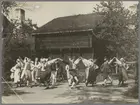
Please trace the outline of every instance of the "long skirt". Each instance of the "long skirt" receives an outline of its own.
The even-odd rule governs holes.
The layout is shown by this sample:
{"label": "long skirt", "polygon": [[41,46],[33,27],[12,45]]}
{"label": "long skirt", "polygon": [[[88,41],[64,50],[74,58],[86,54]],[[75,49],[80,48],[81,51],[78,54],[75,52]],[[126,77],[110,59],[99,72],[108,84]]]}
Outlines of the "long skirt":
{"label": "long skirt", "polygon": [[40,76],[39,74],[40,79],[40,83],[48,83],[46,84],[47,86],[50,82],[51,75],[51,71],[46,71],[48,70],[44,71],[40,71]]}
{"label": "long skirt", "polygon": [[98,74],[96,70],[91,70],[90,68],[88,77],[87,82],[93,84],[94,84],[94,83],[96,80]]}
{"label": "long skirt", "polygon": [[78,78],[78,74],[77,70],[73,69],[70,69],[69,71],[70,73],[73,77],[77,76]]}
{"label": "long skirt", "polygon": [[38,68],[34,68],[32,72],[32,81],[34,81],[39,78],[39,69]]}
{"label": "long skirt", "polygon": [[20,77],[21,71],[20,73],[21,70],[20,69],[16,69],[14,73],[14,83],[16,83],[20,82]]}
{"label": "long skirt", "polygon": [[128,75],[125,69],[121,68],[120,67],[121,71],[120,69],[118,74],[119,76],[119,81],[124,81],[128,80]]}
{"label": "long skirt", "polygon": [[110,74],[111,74],[111,70],[109,66],[109,65],[104,63],[101,67],[101,68],[103,79],[107,79]]}
{"label": "long skirt", "polygon": [[123,77],[124,80],[128,80],[128,75],[125,69],[122,69],[122,73]]}

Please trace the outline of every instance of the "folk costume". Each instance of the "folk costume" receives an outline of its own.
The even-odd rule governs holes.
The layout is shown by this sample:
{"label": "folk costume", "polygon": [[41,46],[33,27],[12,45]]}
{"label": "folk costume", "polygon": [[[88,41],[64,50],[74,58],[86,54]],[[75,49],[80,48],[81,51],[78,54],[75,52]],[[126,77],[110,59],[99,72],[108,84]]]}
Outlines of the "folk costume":
{"label": "folk costume", "polygon": [[92,87],[96,81],[96,78],[98,74],[98,70],[96,69],[100,68],[95,64],[93,64],[89,69],[89,74],[87,80],[86,87],[88,84],[88,83],[92,84]]}
{"label": "folk costume", "polygon": [[25,63],[24,68],[22,72],[21,79],[23,79],[25,77],[27,84],[28,87],[30,85],[31,86],[32,79],[31,70],[32,72],[31,64],[31,60],[29,58],[26,63],[25,61]]}
{"label": "folk costume", "polygon": [[113,59],[109,61],[106,59],[105,58],[105,62],[101,65],[101,71],[103,75],[104,80],[104,84],[102,85],[106,85],[107,79],[109,79],[111,83],[111,85],[113,81],[111,77],[110,78],[111,70],[110,65],[113,60]]}
{"label": "folk costume", "polygon": [[22,66],[20,62],[19,62],[13,67],[12,67],[10,71],[12,72],[11,75],[11,79],[14,79],[14,83],[16,83],[16,84],[20,82],[20,80],[21,70]]}
{"label": "folk costume", "polygon": [[128,76],[127,72],[128,66],[126,66],[125,61],[122,57],[119,61],[116,57],[116,64],[118,64],[118,72],[119,84],[117,85],[124,85],[124,81],[128,80]]}

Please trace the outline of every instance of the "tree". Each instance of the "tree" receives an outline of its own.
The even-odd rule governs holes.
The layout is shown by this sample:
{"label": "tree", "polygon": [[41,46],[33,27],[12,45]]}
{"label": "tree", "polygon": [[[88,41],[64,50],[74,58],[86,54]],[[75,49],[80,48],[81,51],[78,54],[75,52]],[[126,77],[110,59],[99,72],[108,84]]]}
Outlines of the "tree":
{"label": "tree", "polygon": [[32,23],[33,22],[29,19],[27,20],[22,24],[18,23],[18,20],[11,20],[12,24],[10,28],[12,29],[10,34],[11,38],[9,39],[5,38],[4,49],[3,57],[4,59],[3,58],[4,66],[4,71],[5,75],[9,75],[11,67],[14,66],[16,58],[17,59],[20,55],[20,57],[24,57],[26,56],[31,58],[34,50],[33,44],[34,46],[34,39],[31,35],[32,31],[34,31],[34,28],[37,28],[37,25]]}
{"label": "tree", "polygon": [[1,6],[2,4],[2,13],[6,15],[7,16],[8,16],[11,8],[17,6],[16,2],[14,1],[2,1]]}
{"label": "tree", "polygon": [[[94,31],[96,35],[100,37],[99,38],[107,40],[111,42],[107,47],[109,50],[113,51],[117,55],[120,57],[127,57],[127,58],[132,60],[136,60],[137,44],[136,45],[137,39],[137,35],[135,29],[136,27],[133,28],[132,26],[136,25],[132,22],[135,21],[135,18],[134,18],[136,14],[135,14],[129,10],[124,8],[123,6],[123,2],[121,1],[115,1],[109,0],[107,1],[101,1],[99,6],[98,4],[94,9],[94,12],[99,13],[102,15],[102,19],[101,20],[98,24]],[[132,49],[129,48],[131,47]]]}
{"label": "tree", "polygon": [[[34,39],[33,38],[31,35],[31,34],[33,30],[38,28],[37,25],[38,24],[33,24],[31,19],[28,19],[26,20],[22,23],[15,19],[8,20],[9,22],[9,23],[6,28],[6,33],[2,33],[4,34],[3,49],[3,64],[2,64],[5,77],[7,77],[7,75],[9,75],[11,67],[15,64],[15,60],[20,56],[26,56],[31,57],[33,52]],[[14,7],[19,6],[17,7],[21,7],[20,3],[18,3],[14,1],[4,1],[1,3],[2,7],[2,12],[6,18],[7,17],[8,17],[11,11],[10,10]]]}
{"label": "tree", "polygon": [[[19,23],[19,20],[12,19],[10,22],[11,22],[11,25],[9,25],[9,33],[10,34],[6,35],[3,46],[4,50],[3,48],[3,65],[4,75],[11,75],[10,74],[10,70],[13,65],[14,67],[15,61],[19,56],[23,57],[27,56],[28,57],[32,57],[32,56],[34,49],[34,39],[31,34],[33,30],[34,31],[37,27],[37,25],[32,23],[32,20],[30,19],[25,20],[23,23]],[[8,76],[4,76],[6,77]]]}

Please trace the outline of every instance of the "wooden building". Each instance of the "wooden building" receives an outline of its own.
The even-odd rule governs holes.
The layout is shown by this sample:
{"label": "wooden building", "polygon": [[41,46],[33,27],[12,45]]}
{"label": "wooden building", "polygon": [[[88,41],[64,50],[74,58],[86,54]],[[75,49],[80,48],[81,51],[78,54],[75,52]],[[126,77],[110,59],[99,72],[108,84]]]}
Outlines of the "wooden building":
{"label": "wooden building", "polygon": [[35,48],[37,56],[48,57],[48,56],[55,57],[62,57],[64,58],[68,56],[75,56],[75,57],[79,56],[83,56],[83,57],[88,59],[91,58],[97,58],[100,63],[101,63],[104,57],[105,55],[106,57],[106,41],[102,40],[101,40],[94,34],[94,30],[95,28],[99,23],[102,17],[102,15],[95,13],[91,13],[93,14],[79,15],[63,17],[58,18],[54,19],[41,27],[33,33],[33,35],[35,38]]}

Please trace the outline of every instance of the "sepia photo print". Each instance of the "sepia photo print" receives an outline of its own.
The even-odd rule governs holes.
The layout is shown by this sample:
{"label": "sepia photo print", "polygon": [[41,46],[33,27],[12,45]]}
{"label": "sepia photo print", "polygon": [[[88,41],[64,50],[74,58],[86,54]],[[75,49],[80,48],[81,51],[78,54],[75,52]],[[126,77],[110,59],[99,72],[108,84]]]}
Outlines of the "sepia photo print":
{"label": "sepia photo print", "polygon": [[36,1],[1,1],[2,33],[2,75],[1,79],[2,95],[2,104],[98,104],[111,104],[124,104],[128,103],[135,104],[139,104],[138,96],[139,90],[138,85],[139,81],[138,76],[138,45],[139,13],[140,15],[139,6],[139,1],[120,1],[116,0],[96,1]]}

